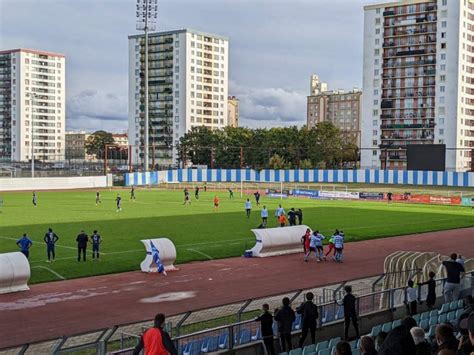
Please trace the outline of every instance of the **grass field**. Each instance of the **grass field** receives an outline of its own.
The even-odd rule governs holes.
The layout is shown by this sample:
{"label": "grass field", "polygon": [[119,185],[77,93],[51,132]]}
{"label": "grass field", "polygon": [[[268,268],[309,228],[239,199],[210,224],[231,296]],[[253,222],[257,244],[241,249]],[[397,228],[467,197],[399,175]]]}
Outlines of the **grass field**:
{"label": "grass field", "polygon": [[[33,283],[56,280],[60,279],[53,271],[67,279],[102,274],[136,270],[144,256],[144,248],[139,239],[165,236],[171,239],[177,247],[178,258],[177,263],[242,255],[244,250],[254,245],[254,238],[250,230],[260,224],[260,213],[253,200],[253,211],[250,219],[246,219],[243,201],[236,191],[234,200],[229,200],[227,193],[218,193],[221,199],[220,212],[213,212],[212,200],[215,192],[201,192],[201,198],[198,202],[192,196],[192,205],[182,206],[183,191],[144,190],[136,190],[137,202],[130,202],[128,190],[102,190],[102,205],[95,206],[95,191],[38,192],[38,207],[32,206],[30,193],[2,193],[0,197],[4,200],[4,206],[0,208],[0,253],[19,250],[14,243],[24,232],[28,233],[34,243],[30,253]],[[337,228],[345,230],[347,241],[359,240],[462,227],[474,226],[474,210],[465,207],[397,204],[359,201],[321,201],[301,199],[282,200],[284,209],[302,208],[304,212],[304,223],[328,236]],[[75,238],[82,228],[90,235],[93,229],[97,229],[103,237],[101,262],[93,262],[89,259],[86,263],[78,263]],[[49,226],[61,237],[56,248],[56,263],[46,264],[46,249],[41,239]],[[282,201],[263,197],[261,202],[267,205],[272,216],[276,207]],[[114,200],[118,191],[124,199],[122,212],[116,213]],[[277,226],[276,220],[270,217],[269,226]]]}

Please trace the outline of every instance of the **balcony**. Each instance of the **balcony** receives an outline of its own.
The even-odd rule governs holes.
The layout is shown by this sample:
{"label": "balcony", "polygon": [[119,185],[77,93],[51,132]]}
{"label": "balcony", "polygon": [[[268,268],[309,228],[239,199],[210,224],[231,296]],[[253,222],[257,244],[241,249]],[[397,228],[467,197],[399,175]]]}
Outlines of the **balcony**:
{"label": "balcony", "polygon": [[434,122],[429,124],[383,124],[379,127],[382,129],[433,129],[435,126]]}
{"label": "balcony", "polygon": [[381,108],[384,109],[384,108],[387,109],[393,108],[393,101],[391,100],[382,100],[381,104]]}

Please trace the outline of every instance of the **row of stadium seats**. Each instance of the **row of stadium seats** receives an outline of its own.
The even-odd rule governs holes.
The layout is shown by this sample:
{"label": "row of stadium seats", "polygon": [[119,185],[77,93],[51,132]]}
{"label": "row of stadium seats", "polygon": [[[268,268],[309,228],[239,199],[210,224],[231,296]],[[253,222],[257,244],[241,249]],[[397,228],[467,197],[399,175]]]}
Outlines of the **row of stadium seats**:
{"label": "row of stadium seats", "polygon": [[[434,332],[437,324],[454,321],[462,314],[463,301],[459,300],[454,302],[443,304],[439,310],[434,310],[415,315],[413,318],[417,321],[417,324],[427,332],[428,336],[434,336]],[[183,355],[196,355],[202,353],[210,353],[228,348],[228,343],[229,333],[226,331],[214,336],[207,337],[201,340],[191,341],[183,345],[180,353]],[[313,352],[318,355],[323,354],[330,354],[334,344],[340,341],[340,338],[335,338],[328,341],[318,343],[316,346],[310,346],[293,350],[289,355],[308,355]],[[261,340],[261,332],[260,328],[253,330],[246,328],[242,328],[239,332],[234,335],[234,346],[242,345]],[[387,333],[401,324],[401,320],[394,321],[374,326],[369,334],[370,336],[375,337],[382,331]],[[344,318],[338,309],[335,311],[326,311],[323,316],[323,322],[327,322]],[[297,331],[301,329],[301,315],[297,314],[293,326],[293,331]],[[355,341],[350,343],[354,350],[353,354],[357,354],[359,344]],[[275,321],[273,325],[274,336],[278,336],[278,328]],[[320,350],[326,350],[329,352],[323,351],[319,353]]]}
{"label": "row of stadium seats", "polygon": [[[418,326],[424,329],[426,333],[426,337],[429,341],[433,340],[435,336],[436,326],[446,322],[451,323],[459,318],[463,311],[463,301],[459,300],[454,302],[443,304],[439,310],[434,310],[415,315],[413,317],[417,322]],[[279,355],[334,355],[335,347],[341,339],[338,337],[330,340],[323,341],[316,344],[309,345],[303,348],[299,348],[292,350],[288,353],[282,353]],[[401,319],[374,326],[368,335],[374,338],[382,331],[387,333],[401,324]],[[360,339],[350,342],[353,355],[359,355]]]}

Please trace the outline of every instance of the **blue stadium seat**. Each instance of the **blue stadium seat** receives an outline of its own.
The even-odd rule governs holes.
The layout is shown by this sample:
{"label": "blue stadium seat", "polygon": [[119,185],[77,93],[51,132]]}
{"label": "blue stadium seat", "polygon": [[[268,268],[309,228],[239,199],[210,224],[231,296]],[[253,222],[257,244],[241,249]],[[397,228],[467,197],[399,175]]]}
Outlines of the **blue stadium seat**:
{"label": "blue stadium seat", "polygon": [[192,341],[186,345],[182,353],[184,355],[196,355],[200,353],[201,349],[201,341]]}
{"label": "blue stadium seat", "polygon": [[420,314],[417,314],[412,317],[417,323],[418,324],[419,324],[421,316]]}
{"label": "blue stadium seat", "polygon": [[336,346],[339,341],[340,343],[341,339],[340,337],[335,337],[337,338],[332,338],[329,342],[328,348],[332,348]]}
{"label": "blue stadium seat", "polygon": [[302,350],[301,348],[297,348],[297,349],[290,350],[289,355],[302,355]]}
{"label": "blue stadium seat", "polygon": [[297,314],[295,318],[295,321],[293,323],[292,328],[295,332],[295,330],[299,330],[301,327],[301,322],[302,318],[300,314]]}
{"label": "blue stadium seat", "polygon": [[331,349],[323,349],[318,351],[318,355],[331,355]]}
{"label": "blue stadium seat", "polygon": [[438,324],[445,323],[447,322],[447,314],[442,314],[438,316]]}
{"label": "blue stadium seat", "polygon": [[317,354],[320,350],[327,349],[329,348],[329,341],[327,340],[325,341],[323,341],[316,344],[315,351]]}
{"label": "blue stadium seat", "polygon": [[454,301],[450,303],[449,308],[450,311],[454,311],[458,309],[458,301]]}
{"label": "blue stadium seat", "polygon": [[458,301],[458,305],[457,308],[459,309],[463,309],[464,307],[464,303],[463,299],[461,299]]}
{"label": "blue stadium seat", "polygon": [[437,317],[438,315],[438,310],[434,310],[430,311],[430,318]]}
{"label": "blue stadium seat", "polygon": [[361,355],[361,353],[360,349],[353,349],[352,351],[352,355]]}
{"label": "blue stadium seat", "polygon": [[392,329],[397,327],[398,326],[402,325],[401,324],[401,320],[399,319],[392,322]]}
{"label": "blue stadium seat", "polygon": [[427,319],[425,319],[420,321],[419,327],[423,328],[426,331],[424,332],[428,331],[429,327],[429,320]]}
{"label": "blue stadium seat", "polygon": [[430,318],[429,313],[430,312],[425,312],[421,314],[421,320],[428,320]]}
{"label": "blue stadium seat", "polygon": [[239,344],[241,345],[249,343],[251,340],[251,331],[248,329],[242,329],[240,332],[239,340]]}
{"label": "blue stadium seat", "polygon": [[342,306],[340,307],[338,307],[336,311],[335,318],[336,320],[344,318],[344,311]]}
{"label": "blue stadium seat", "polygon": [[303,348],[302,355],[309,355],[311,353],[315,353],[316,346],[313,344],[306,346]]}
{"label": "blue stadium seat", "polygon": [[260,340],[262,338],[261,335],[261,328],[257,328],[256,333],[251,336],[251,340],[254,341]]}
{"label": "blue stadium seat", "polygon": [[429,326],[432,326],[438,324],[438,317],[431,317],[429,320]]}
{"label": "blue stadium seat", "polygon": [[444,314],[449,312],[449,303],[444,303],[446,304],[442,304],[441,308],[438,313],[439,314]]}
{"label": "blue stadium seat", "polygon": [[283,353],[279,353],[279,355],[288,355],[288,352],[281,352]]}
{"label": "blue stadium seat", "polygon": [[357,340],[354,340],[349,343],[352,350],[356,349],[357,347]]}
{"label": "blue stadium seat", "polygon": [[215,337],[209,337],[205,339],[204,340],[201,347],[201,352],[206,353],[215,352],[218,350],[219,346],[218,344],[219,338],[218,336],[213,336]]}
{"label": "blue stadium seat", "polygon": [[377,325],[373,327],[371,331],[370,336],[374,337],[374,338],[378,336],[378,335],[381,331],[382,326],[381,325]]}
{"label": "blue stadium seat", "polygon": [[463,314],[464,310],[465,309],[458,309],[456,312],[456,319],[460,319],[458,318]]}
{"label": "blue stadium seat", "polygon": [[450,322],[455,320],[456,318],[456,312],[454,311],[452,311],[448,313],[447,316],[447,321]]}
{"label": "blue stadium seat", "polygon": [[272,326],[273,332],[273,333],[276,337],[278,334],[278,324],[275,322],[274,321]]}
{"label": "blue stadium seat", "polygon": [[221,333],[218,338],[218,345],[219,349],[224,349],[228,348],[228,343],[227,345],[228,339],[228,334],[226,331],[225,333]]}
{"label": "blue stadium seat", "polygon": [[429,333],[428,331],[427,336],[431,339],[433,339],[434,338],[436,333],[436,329],[437,325],[431,325],[429,329]]}
{"label": "blue stadium seat", "polygon": [[382,327],[381,331],[386,332],[386,333],[390,332],[392,328],[392,324],[391,322],[387,322],[382,325]]}

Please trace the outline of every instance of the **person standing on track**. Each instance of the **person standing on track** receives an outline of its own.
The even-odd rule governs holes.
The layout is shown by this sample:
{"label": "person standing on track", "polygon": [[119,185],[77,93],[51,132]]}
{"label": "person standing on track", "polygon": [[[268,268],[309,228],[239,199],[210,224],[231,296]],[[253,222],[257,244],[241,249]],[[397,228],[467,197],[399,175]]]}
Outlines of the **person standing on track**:
{"label": "person standing on track", "polygon": [[122,211],[121,205],[122,203],[122,199],[120,195],[121,194],[117,194],[117,196],[115,200],[116,202],[116,212],[118,212]]}
{"label": "person standing on track", "polygon": [[247,218],[250,218],[251,211],[252,207],[252,205],[249,199],[247,199],[245,203],[245,209]]}
{"label": "person standing on track", "polygon": [[130,199],[134,202],[136,201],[135,190],[133,185],[132,185],[130,193]]}
{"label": "person standing on track", "polygon": [[261,211],[262,227],[266,229],[268,217],[268,211],[265,205],[264,205]]}
{"label": "person standing on track", "polygon": [[219,198],[216,194],[214,198],[214,199],[213,203],[214,201],[214,210],[215,212],[219,211]]}
{"label": "person standing on track", "polygon": [[304,261],[307,262],[312,251],[313,252],[316,254],[316,259],[317,257],[317,253],[316,249],[317,239],[315,233],[311,234],[310,233],[309,242],[309,248],[308,248],[304,258]]}
{"label": "person standing on track", "polygon": [[33,191],[32,198],[32,202],[35,207],[37,206],[37,196],[35,191]]}
{"label": "person standing on track", "polygon": [[309,249],[309,244],[310,242],[311,232],[309,228],[305,231],[307,232],[301,237],[301,243],[303,246],[305,256],[306,254],[306,253]]}
{"label": "person standing on track", "polygon": [[317,229],[313,234],[315,235],[316,241],[316,254],[317,260],[318,262],[322,261],[324,256],[323,247],[323,241],[325,238],[322,234],[321,235]]}
{"label": "person standing on track", "polygon": [[334,261],[341,263],[343,262],[343,254],[344,238],[340,234],[336,234],[334,237],[335,256],[333,258]]}
{"label": "person standing on track", "polygon": [[338,235],[339,233],[340,232],[336,229],[335,233],[330,237],[328,245],[328,250],[325,255],[326,258],[333,250],[333,252],[334,256],[335,254],[334,239],[335,235]]}
{"label": "person standing on track", "polygon": [[85,234],[84,230],[81,230],[79,235],[76,238],[76,240],[78,248],[78,260],[76,261],[80,262],[81,260],[81,253],[82,253],[84,263],[86,260],[86,252],[87,244],[89,240],[87,234]]}
{"label": "person standing on track", "polygon": [[55,245],[59,238],[53,231],[50,227],[44,237],[44,242],[46,243],[47,249],[47,255],[48,259],[47,262],[54,262],[55,260]]}
{"label": "person standing on track", "polygon": [[99,261],[99,251],[101,242],[102,242],[100,234],[98,234],[97,230],[94,230],[92,236],[91,235],[92,249],[92,259],[95,260]]}
{"label": "person standing on track", "polygon": [[25,258],[29,258],[29,250],[33,243],[32,242],[28,237],[26,233],[22,234],[24,235],[15,243],[20,247],[20,252],[24,254],[27,257]]}
{"label": "person standing on track", "polygon": [[100,193],[98,190],[96,193],[96,197],[95,202],[96,206],[103,201],[101,201]]}

